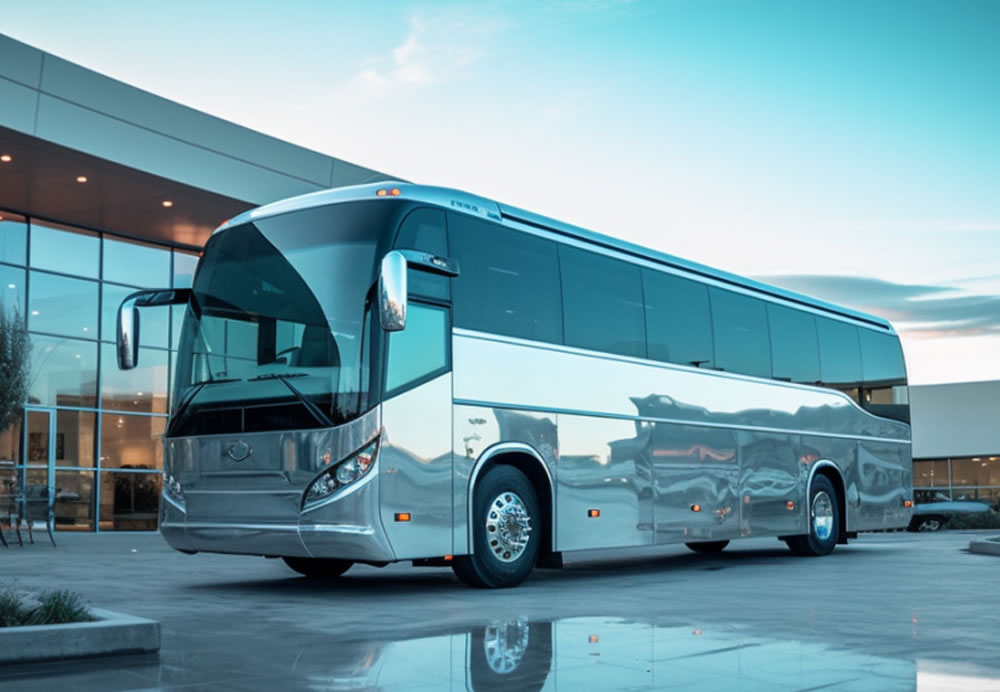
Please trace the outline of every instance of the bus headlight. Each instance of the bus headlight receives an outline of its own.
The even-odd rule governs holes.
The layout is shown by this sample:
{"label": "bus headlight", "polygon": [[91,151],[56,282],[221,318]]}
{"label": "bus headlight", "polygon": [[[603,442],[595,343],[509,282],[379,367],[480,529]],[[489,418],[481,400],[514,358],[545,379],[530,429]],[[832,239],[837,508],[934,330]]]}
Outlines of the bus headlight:
{"label": "bus headlight", "polygon": [[182,502],[184,501],[184,496],[183,487],[180,482],[176,478],[169,474],[165,474],[164,481],[164,487],[171,496]]}
{"label": "bus headlight", "polygon": [[377,439],[338,464],[326,470],[313,481],[306,490],[303,502],[304,508],[324,499],[341,488],[354,482],[365,476],[373,468],[378,448]]}

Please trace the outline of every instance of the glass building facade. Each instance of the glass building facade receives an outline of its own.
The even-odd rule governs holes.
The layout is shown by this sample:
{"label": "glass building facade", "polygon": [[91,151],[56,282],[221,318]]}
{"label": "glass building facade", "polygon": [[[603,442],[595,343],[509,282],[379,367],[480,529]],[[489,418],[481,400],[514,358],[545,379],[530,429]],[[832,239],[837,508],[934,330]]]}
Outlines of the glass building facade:
{"label": "glass building facade", "polygon": [[4,309],[16,308],[31,337],[31,365],[28,393],[21,424],[0,433],[0,475],[8,486],[20,478],[32,520],[44,520],[51,505],[57,530],[156,530],[162,471],[162,439],[167,423],[173,347],[177,342],[180,312],[165,310],[143,311],[140,332],[140,366],[124,373],[117,368],[115,349],[116,311],[123,298],[139,288],[189,287],[198,256],[194,251],[140,242],[112,233],[63,225],[0,210],[0,298]]}
{"label": "glass building facade", "polygon": [[914,460],[914,476],[915,498],[918,503],[927,503],[951,500],[956,501],[978,501],[991,505],[1000,512],[1000,455],[984,455],[980,456]]}

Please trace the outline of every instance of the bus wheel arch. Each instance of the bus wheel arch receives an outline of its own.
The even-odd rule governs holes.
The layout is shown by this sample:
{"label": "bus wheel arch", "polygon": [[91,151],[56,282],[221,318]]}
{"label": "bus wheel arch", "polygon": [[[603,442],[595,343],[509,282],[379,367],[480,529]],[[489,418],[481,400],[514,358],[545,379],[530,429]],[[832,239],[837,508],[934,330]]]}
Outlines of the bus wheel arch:
{"label": "bus wheel arch", "polygon": [[807,489],[807,525],[805,534],[781,537],[794,554],[802,556],[821,556],[829,554],[837,544],[846,543],[848,534],[846,524],[846,497],[845,488],[840,470],[833,462],[821,461],[814,466],[810,473]]}
{"label": "bus wheel arch", "polygon": [[843,545],[848,543],[846,487],[840,468],[832,462],[825,461],[816,464],[814,476],[822,476],[828,479],[836,492],[836,501],[838,508],[840,520],[838,529],[837,544]]}
{"label": "bus wheel arch", "polygon": [[528,481],[532,487],[537,500],[540,517],[538,529],[540,540],[536,567],[558,566],[558,554],[553,552],[554,538],[554,485],[547,467],[540,454],[526,443],[504,443],[488,449],[478,460],[471,473],[466,500],[470,555],[475,551],[475,528],[477,519],[474,515],[475,498],[479,484],[491,470],[500,467],[510,467],[520,472]]}

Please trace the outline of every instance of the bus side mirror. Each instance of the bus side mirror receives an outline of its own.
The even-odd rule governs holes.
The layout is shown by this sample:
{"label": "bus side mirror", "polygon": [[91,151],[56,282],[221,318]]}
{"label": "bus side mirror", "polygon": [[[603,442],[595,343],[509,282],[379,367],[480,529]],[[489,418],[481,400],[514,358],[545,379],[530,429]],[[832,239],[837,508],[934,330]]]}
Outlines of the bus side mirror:
{"label": "bus side mirror", "polygon": [[378,301],[380,312],[380,325],[386,331],[391,332],[404,330],[406,321],[407,295],[407,260],[403,253],[394,249],[385,255],[381,263],[378,288]]}
{"label": "bus side mirror", "polygon": [[138,364],[139,322],[139,306],[154,306],[178,304],[186,304],[191,298],[191,289],[154,289],[135,292],[127,296],[118,308],[117,317],[116,350],[119,368],[123,370],[134,369]]}

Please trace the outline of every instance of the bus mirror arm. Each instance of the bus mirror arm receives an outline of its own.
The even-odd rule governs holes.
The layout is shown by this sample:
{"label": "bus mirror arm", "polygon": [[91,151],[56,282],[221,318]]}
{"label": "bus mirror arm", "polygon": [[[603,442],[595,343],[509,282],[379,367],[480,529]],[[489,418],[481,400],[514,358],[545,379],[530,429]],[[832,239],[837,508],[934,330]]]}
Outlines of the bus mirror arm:
{"label": "bus mirror arm", "polygon": [[407,269],[408,261],[405,255],[400,250],[392,250],[382,258],[378,283],[378,299],[380,322],[381,327],[388,332],[400,331],[405,329],[407,305]]}
{"label": "bus mirror arm", "polygon": [[117,312],[116,349],[119,368],[123,370],[134,369],[138,364],[139,322],[139,307],[186,304],[190,301],[192,293],[190,289],[152,289],[135,292],[127,296],[120,305]]}
{"label": "bus mirror arm", "polygon": [[416,250],[404,249],[394,251],[401,253],[406,259],[408,265],[415,269],[453,278],[459,276],[460,272],[458,263],[455,259]]}

